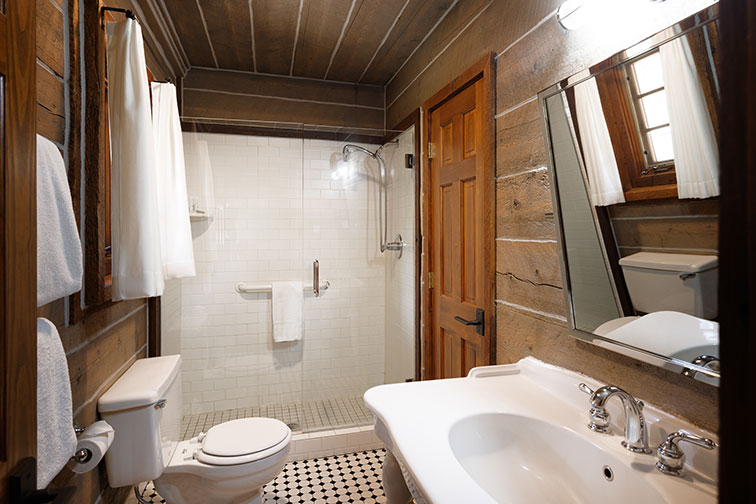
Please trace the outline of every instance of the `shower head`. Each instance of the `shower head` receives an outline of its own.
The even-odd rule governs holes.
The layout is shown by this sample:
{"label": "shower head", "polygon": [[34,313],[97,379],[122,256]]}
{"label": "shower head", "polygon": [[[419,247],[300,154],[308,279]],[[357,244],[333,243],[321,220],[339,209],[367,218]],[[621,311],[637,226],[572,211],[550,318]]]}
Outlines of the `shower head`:
{"label": "shower head", "polygon": [[342,156],[344,161],[347,162],[351,153],[357,151],[362,152],[374,159],[378,159],[379,155],[379,151],[373,152],[365,148],[358,145],[352,144],[346,144],[342,150]]}

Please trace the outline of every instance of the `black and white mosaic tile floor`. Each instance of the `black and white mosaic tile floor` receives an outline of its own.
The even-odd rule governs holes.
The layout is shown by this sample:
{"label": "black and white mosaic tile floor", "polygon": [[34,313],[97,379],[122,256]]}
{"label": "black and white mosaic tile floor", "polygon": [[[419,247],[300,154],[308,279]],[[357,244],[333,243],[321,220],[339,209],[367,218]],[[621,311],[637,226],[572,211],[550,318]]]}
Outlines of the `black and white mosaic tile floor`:
{"label": "black and white mosaic tile floor", "polygon": [[[290,462],[276,479],[264,487],[263,504],[288,504],[323,503],[327,504],[356,503],[374,504],[386,502],[381,479],[382,466],[385,450],[372,450],[363,452]],[[144,490],[141,498],[152,503],[165,503],[150,483]],[[136,502],[136,499],[127,503]]]}

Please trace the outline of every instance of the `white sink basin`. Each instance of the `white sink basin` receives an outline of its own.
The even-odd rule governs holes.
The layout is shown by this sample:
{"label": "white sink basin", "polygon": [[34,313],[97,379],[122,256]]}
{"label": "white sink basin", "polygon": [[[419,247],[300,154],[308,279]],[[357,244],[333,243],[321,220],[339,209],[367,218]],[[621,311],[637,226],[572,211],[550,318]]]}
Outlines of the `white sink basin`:
{"label": "white sink basin", "polygon": [[517,415],[491,413],[468,417],[455,423],[450,430],[449,441],[455,457],[470,477],[497,502],[547,502],[574,503],[621,502],[632,496],[637,503],[652,504],[665,502],[664,497],[652,487],[643,485],[630,465],[566,428],[535,419]]}
{"label": "white sink basin", "polygon": [[[372,388],[365,393],[365,402],[376,417],[376,433],[397,460],[401,471],[394,471],[402,485],[404,480],[418,503],[448,504],[509,503],[576,503],[655,504],[659,503],[714,504],[717,500],[717,453],[684,443],[680,445],[687,457],[684,477],[669,476],[656,471],[656,454],[634,454],[622,448],[624,415],[616,398],[609,401],[608,408],[612,416],[611,434],[599,434],[588,429],[589,397],[578,389],[578,384],[585,381],[593,390],[603,385],[595,380],[527,357],[516,364],[476,368],[465,378],[386,385]],[[650,447],[655,448],[671,433],[681,429],[717,440],[715,436],[647,404],[644,413],[649,431]]]}

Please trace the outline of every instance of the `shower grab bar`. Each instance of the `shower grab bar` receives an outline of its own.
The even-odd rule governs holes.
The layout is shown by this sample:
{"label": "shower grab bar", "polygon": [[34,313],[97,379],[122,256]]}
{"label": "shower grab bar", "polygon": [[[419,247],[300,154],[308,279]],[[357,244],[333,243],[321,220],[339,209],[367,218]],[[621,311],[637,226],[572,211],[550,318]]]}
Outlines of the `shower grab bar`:
{"label": "shower grab bar", "polygon": [[[255,284],[247,282],[238,282],[235,288],[236,292],[243,294],[254,293],[268,293],[272,292],[272,284]],[[319,284],[319,291],[316,296],[322,295],[323,291],[325,291],[331,286],[329,281]],[[311,291],[315,293],[313,286],[304,286],[302,291],[306,292]]]}
{"label": "shower grab bar", "polygon": [[312,281],[313,289],[313,294],[315,297],[319,297],[320,293],[319,266],[319,262],[316,258],[313,262],[313,283]]}

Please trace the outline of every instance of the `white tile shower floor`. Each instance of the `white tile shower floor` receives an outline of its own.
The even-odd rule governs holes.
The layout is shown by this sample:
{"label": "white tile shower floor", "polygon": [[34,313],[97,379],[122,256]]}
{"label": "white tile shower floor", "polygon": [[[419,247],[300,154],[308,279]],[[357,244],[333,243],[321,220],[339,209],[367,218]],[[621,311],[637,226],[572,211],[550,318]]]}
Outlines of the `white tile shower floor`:
{"label": "white tile shower floor", "polygon": [[[382,466],[385,450],[381,449],[334,456],[289,462],[279,476],[263,488],[263,504],[344,503],[385,503],[386,500],[382,486]],[[139,486],[142,499],[150,503],[161,504],[166,503],[156,492],[152,483]],[[134,504],[138,502],[132,493],[125,504]]]}
{"label": "white tile shower floor", "polygon": [[275,418],[284,422],[296,433],[338,429],[358,426],[369,425],[373,423],[373,415],[366,407],[361,397],[351,397],[298,403],[278,404],[205,413],[185,416],[182,421],[181,440],[189,439],[217,424],[235,419],[253,417],[264,417]]}

